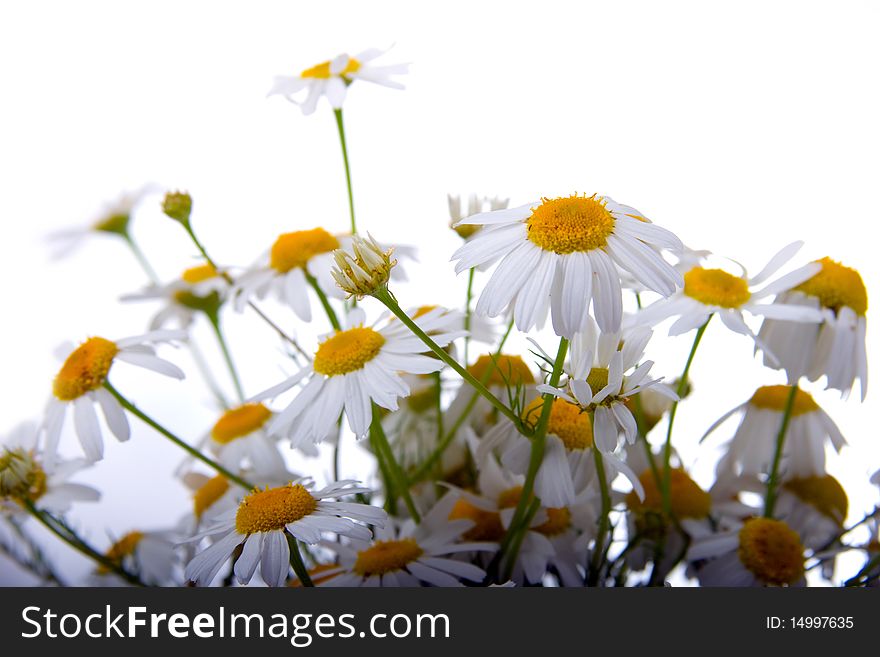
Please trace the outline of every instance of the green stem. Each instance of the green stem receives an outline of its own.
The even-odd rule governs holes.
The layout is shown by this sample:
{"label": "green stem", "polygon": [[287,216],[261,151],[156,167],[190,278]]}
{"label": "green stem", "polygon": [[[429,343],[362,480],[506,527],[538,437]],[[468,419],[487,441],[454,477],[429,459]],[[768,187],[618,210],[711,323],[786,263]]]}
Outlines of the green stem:
{"label": "green stem", "polygon": [[469,268],[468,279],[466,294],[466,299],[464,325],[464,330],[468,332],[464,339],[464,347],[463,351],[464,361],[466,367],[469,363],[469,354],[470,334],[472,318],[472,313],[471,306],[475,268]]}
{"label": "green stem", "polygon": [[787,398],[782,422],[776,440],[775,451],[769,476],[767,482],[767,490],[765,499],[764,518],[772,518],[778,489],[778,484],[779,468],[781,461],[786,435],[791,418],[798,389],[797,383],[790,387],[790,391]]}
{"label": "green stem", "polygon": [[351,230],[352,234],[357,234],[352,188],[350,167],[344,127],[342,109],[334,109],[334,112],[343,156],[350,213]]}
{"label": "green stem", "polygon": [[385,493],[385,511],[391,515],[396,515],[397,511],[397,501],[396,486],[385,459],[385,454],[378,442],[373,431],[370,431],[369,440],[378,465],[383,482]]}
{"label": "green stem", "polygon": [[376,292],[373,296],[389,308],[392,313],[418,337],[422,340],[441,361],[448,365],[484,397],[507,418],[512,421],[519,431],[526,435],[528,434],[521,419],[509,408],[489,391],[484,384],[479,381],[428,336],[400,307],[386,288]]}
{"label": "green stem", "polygon": [[440,371],[433,373],[434,382],[436,393],[435,408],[437,415],[437,426],[436,439],[438,443],[441,442],[444,436],[444,426],[442,406],[442,377]]}
{"label": "green stem", "polygon": [[153,284],[158,285],[160,280],[154,269],[147,260],[143,252],[128,232],[120,233],[126,243],[129,247],[139,264]]}
{"label": "green stem", "polygon": [[[544,450],[554,396],[549,393],[545,393],[541,414],[532,437],[532,442],[529,463],[524,482],[522,492],[508,530],[502,542],[500,553],[505,554],[507,549],[513,542],[518,532],[527,530],[529,525],[524,525],[523,521],[531,501],[536,476],[544,457]],[[560,338],[559,344],[552,372],[548,384],[555,388],[560,380],[569,343],[566,338]],[[508,579],[517,556],[512,550],[507,558],[504,574],[504,579]]]}
{"label": "green stem", "polygon": [[220,325],[219,315],[214,314],[208,314],[208,318],[219,344],[222,354],[227,366],[237,394],[240,403],[243,403],[245,398],[239,376]]}
{"label": "green stem", "polygon": [[688,376],[695,354],[708,324],[711,319],[711,314],[709,318],[697,331],[686,364],[676,390],[679,400],[673,402],[670,411],[666,437],[663,453],[663,478],[661,490],[664,511],[671,517],[671,503],[670,496],[671,474],[670,465],[673,427],[680,398],[687,386]]}
{"label": "green stem", "polygon": [[301,584],[305,587],[314,587],[314,584],[303,561],[297,540],[289,532],[285,530],[285,536],[289,545],[290,557],[290,564],[299,579]]}
{"label": "green stem", "polygon": [[610,520],[611,501],[603,458],[598,449],[593,446],[593,453],[601,497],[601,515],[599,521],[599,527],[594,549],[592,562],[588,579],[588,585],[595,586],[599,584],[600,573],[602,565],[604,547]]}
{"label": "green stem", "polygon": [[341,325],[335,312],[330,303],[328,298],[314,277],[306,271],[304,271],[305,278],[317,295],[321,304],[325,311],[332,326],[335,331],[341,331]]}
{"label": "green stem", "polygon": [[404,501],[411,516],[416,523],[421,523],[421,517],[410,493],[406,476],[396,459],[391,448],[381,423],[381,419],[378,411],[378,407],[374,402],[372,421],[370,427],[370,432],[375,444],[383,455],[389,473]]}
{"label": "green stem", "polygon": [[195,362],[206,384],[214,396],[216,400],[223,409],[227,409],[231,406],[218,386],[210,370],[208,363],[193,339],[191,337],[187,344]]}
{"label": "green stem", "polygon": [[138,586],[144,586],[139,578],[123,569],[121,565],[108,558],[90,546],[71,531],[62,531],[59,527],[65,526],[48,512],[37,509],[31,500],[23,500],[22,502],[25,508],[32,516],[52,533],[66,543],[81,553],[109,570],[114,572],[131,584]]}
{"label": "green stem", "polygon": [[849,579],[844,584],[844,586],[849,587],[865,585],[872,579],[873,579],[877,576],[867,576],[875,567],[880,566],[880,554],[877,554],[870,560],[866,564],[856,575]]}
{"label": "green stem", "polygon": [[255,486],[227,469],[188,444],[141,411],[112,386],[110,382],[105,380],[103,385],[117,400],[123,407],[192,456],[201,461],[231,481],[251,491]]}

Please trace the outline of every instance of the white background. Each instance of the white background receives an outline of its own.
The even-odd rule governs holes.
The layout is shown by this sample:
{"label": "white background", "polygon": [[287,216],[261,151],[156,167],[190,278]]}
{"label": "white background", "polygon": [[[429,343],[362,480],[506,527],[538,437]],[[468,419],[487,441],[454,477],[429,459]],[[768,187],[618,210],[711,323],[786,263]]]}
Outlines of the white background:
{"label": "white background", "polygon": [[[755,273],[778,248],[798,238],[807,242],[797,262],[829,255],[859,269],[871,293],[880,271],[876,241],[880,102],[876,81],[880,7],[871,1],[801,2],[791,2],[515,2],[4,2],[0,11],[0,183],[2,318],[0,322],[0,436],[24,419],[39,419],[58,365],[51,353],[57,343],[98,334],[113,338],[141,333],[154,307],[116,304],[118,295],[140,289],[144,277],[118,240],[97,235],[64,260],[50,260],[46,234],[96,220],[102,202],[146,182],[187,189],[195,196],[194,227],[220,262],[246,266],[281,232],[320,225],[341,232],[348,224],[341,160],[332,114],[325,103],[309,118],[283,99],[265,97],[274,74],[293,74],[342,52],[395,45],[383,60],[412,62],[404,93],[357,82],[345,106],[359,224],[382,240],[421,246],[421,265],[409,269],[413,284],[396,289],[403,304],[461,304],[465,286],[447,261],[459,239],[447,229],[446,192],[508,195],[516,205],[538,197],[597,191],[636,207],[692,245],[738,259]],[[180,455],[140,425],[129,445],[108,444],[106,459],[80,478],[102,488],[102,502],[79,507],[73,517],[98,546],[132,528],[167,528],[187,510],[186,491],[168,476]],[[727,336],[719,324],[709,329],[693,371],[697,392],[680,409],[676,437],[690,466],[697,454],[692,445],[716,417],[747,398],[757,385],[781,381],[753,360],[747,339]],[[830,466],[851,492],[853,518],[877,501],[865,477],[880,466],[873,395],[862,405],[829,392],[816,395],[852,443]],[[196,377],[183,385],[123,366],[113,373],[117,386],[182,435],[195,439],[214,422],[210,399]],[[250,395],[280,379],[278,344],[253,315],[247,314],[224,317]],[[180,228],[162,216],[153,196],[136,212],[132,231],[166,280],[196,261]],[[681,369],[692,336],[659,341],[653,353],[660,373],[675,377]],[[693,466],[704,484],[709,483],[714,454],[704,453]],[[294,330],[293,314],[270,303],[267,308]],[[869,357],[876,354],[876,325],[869,310]],[[184,353],[165,353],[192,371]],[[87,565],[73,560],[70,572],[84,572]],[[67,435],[66,451],[76,454],[75,439]]]}

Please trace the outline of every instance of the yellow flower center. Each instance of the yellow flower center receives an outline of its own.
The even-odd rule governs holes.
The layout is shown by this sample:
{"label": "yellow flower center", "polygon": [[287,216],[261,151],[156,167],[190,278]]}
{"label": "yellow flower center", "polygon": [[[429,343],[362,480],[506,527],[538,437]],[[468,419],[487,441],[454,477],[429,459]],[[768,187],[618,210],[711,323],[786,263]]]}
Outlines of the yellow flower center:
{"label": "yellow flower center", "polygon": [[130,214],[117,213],[110,215],[94,224],[93,228],[97,231],[124,234],[127,232],[128,225],[130,221]]}
{"label": "yellow flower center", "polygon": [[513,508],[517,505],[522,494],[523,488],[522,486],[516,486],[501,492],[499,495],[497,503],[499,509]]}
{"label": "yellow flower center", "polygon": [[[592,446],[593,442],[592,428],[588,413],[582,412],[579,407],[560,398],[555,398],[552,403],[548,428],[548,433],[558,436],[569,451],[586,449]],[[544,402],[543,397],[538,397],[525,408],[522,414],[522,419],[533,424],[538,422]]]}
{"label": "yellow flower center", "polygon": [[286,273],[297,267],[304,268],[310,259],[317,255],[330,252],[340,247],[339,240],[321,227],[310,230],[297,231],[280,235],[272,246],[270,253],[270,267],[281,273]]}
{"label": "yellow flower center", "polygon": [[797,533],[782,521],[765,518],[752,518],[747,520],[739,533],[739,543],[738,556],[743,565],[755,575],[762,582],[769,585],[779,585],[794,584],[804,576],[804,550]]}
{"label": "yellow flower center", "polygon": [[[709,515],[711,504],[711,496],[695,483],[682,468],[670,469],[670,503],[673,514],[678,518],[703,518]],[[645,501],[640,500],[636,492],[632,491],[626,495],[626,503],[628,508],[635,513],[653,512],[659,514],[663,513],[663,498],[652,471],[649,469],[641,474],[639,478],[645,492]]]}
{"label": "yellow flower center", "polygon": [[591,369],[586,379],[586,381],[594,395],[608,385],[609,372],[607,368],[591,368]]}
{"label": "yellow flower center", "polygon": [[287,525],[313,513],[317,507],[317,501],[302,484],[290,484],[285,486],[262,490],[256,490],[244,498],[240,504],[236,516],[236,531],[240,534],[248,535],[259,532],[278,531],[283,530]]}
{"label": "yellow flower center", "polygon": [[90,391],[97,389],[102,385],[119,350],[115,343],[100,337],[91,337],[70,354],[54,379],[53,388],[54,395],[61,401],[71,401]]}
{"label": "yellow flower center", "polygon": [[793,479],[786,482],[783,486],[805,503],[810,505],[842,526],[848,511],[848,498],[845,491],[839,482],[829,474],[822,476],[812,476]]}
{"label": "yellow flower center", "polygon": [[[303,78],[328,79],[332,77],[330,61],[325,61],[303,71],[299,76]],[[344,77],[356,72],[360,69],[361,65],[359,61],[353,58],[349,58],[348,63],[344,69],[338,75]]]}
{"label": "yellow flower center", "polygon": [[196,284],[215,277],[218,275],[217,271],[213,265],[207,263],[199,266],[186,269],[181,275],[181,279],[185,282],[192,285]]}
{"label": "yellow flower center", "polygon": [[[784,385],[761,386],[751,398],[749,403],[756,408],[766,409],[784,413],[791,388]],[[792,415],[797,416],[818,410],[819,406],[807,392],[798,388],[792,409]]]}
{"label": "yellow flower center", "polygon": [[564,507],[558,508],[546,508],[547,520],[543,523],[531,529],[546,536],[554,536],[560,534],[569,528],[571,524],[571,514],[568,508]]}
{"label": "yellow flower center", "polygon": [[868,303],[867,292],[860,274],[854,269],[845,266],[825,256],[818,261],[822,266],[821,271],[794,289],[818,298],[821,305],[837,312],[844,306],[851,308],[857,315],[864,316],[867,310]]}
{"label": "yellow flower center", "polygon": [[[411,394],[405,401],[409,409],[416,413],[423,413],[436,407],[438,400],[438,391],[435,385],[428,385],[422,389]],[[420,375],[421,378],[427,375]]]}
{"label": "yellow flower center", "polygon": [[340,331],[320,344],[315,356],[313,367],[316,372],[328,376],[343,375],[363,368],[365,364],[377,356],[385,342],[385,338],[378,332],[370,328],[362,327],[357,327]]}
{"label": "yellow flower center", "polygon": [[193,499],[194,513],[197,518],[200,518],[204,512],[220,499],[229,490],[229,484],[225,477],[220,474],[210,479],[197,490],[194,492]]}
{"label": "yellow flower center", "polygon": [[13,499],[35,501],[41,497],[47,490],[45,472],[35,460],[32,453],[22,449],[7,450],[0,455],[0,499],[9,497]]}
{"label": "yellow flower center", "polygon": [[746,280],[732,275],[720,269],[705,269],[701,267],[694,267],[684,275],[684,294],[706,305],[728,308],[739,308],[752,297]]}
{"label": "yellow flower center", "polygon": [[[144,537],[143,532],[137,531],[132,531],[118,540],[109,548],[105,554],[106,558],[116,564],[121,564],[125,557],[133,555],[136,548]],[[105,574],[109,572],[109,568],[102,565],[98,567],[98,571]]]}
{"label": "yellow flower center", "polygon": [[271,411],[260,403],[250,403],[226,411],[216,423],[212,429],[211,434],[213,440],[222,444],[227,444],[234,440],[248,435],[261,428],[271,416]]}
{"label": "yellow flower center", "polygon": [[396,540],[379,541],[370,547],[359,552],[352,571],[363,577],[376,576],[403,569],[406,565],[418,559],[424,552],[415,540],[411,538]]}
{"label": "yellow flower center", "polygon": [[469,373],[486,385],[507,386],[516,387],[522,385],[535,383],[535,376],[520,356],[501,354],[497,356],[486,354],[479,357],[476,362],[467,368]]}
{"label": "yellow flower center", "polygon": [[605,201],[597,199],[595,195],[589,197],[573,195],[569,197],[552,199],[542,198],[542,204],[533,210],[531,216],[527,219],[528,239],[542,249],[559,254],[567,254],[575,252],[586,252],[604,247],[615,226],[615,220],[605,206]]}
{"label": "yellow flower center", "polygon": [[467,239],[470,237],[483,227],[481,225],[473,224],[461,224],[454,227],[451,223],[450,226],[462,239]]}
{"label": "yellow flower center", "polygon": [[465,541],[499,541],[505,533],[499,513],[482,509],[462,498],[457,501],[449,515],[448,520],[468,519],[474,521],[474,526],[461,535]]}

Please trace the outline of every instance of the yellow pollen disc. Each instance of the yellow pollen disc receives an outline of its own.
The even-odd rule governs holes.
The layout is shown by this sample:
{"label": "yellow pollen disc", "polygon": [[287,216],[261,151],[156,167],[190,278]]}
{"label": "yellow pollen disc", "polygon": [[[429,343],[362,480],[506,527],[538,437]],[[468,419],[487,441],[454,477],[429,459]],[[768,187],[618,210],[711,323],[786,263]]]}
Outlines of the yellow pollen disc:
{"label": "yellow pollen disc", "polygon": [[117,214],[113,214],[101,220],[94,224],[93,228],[98,231],[117,233],[125,233],[130,220],[130,215],[118,213]]}
{"label": "yellow pollen disc", "polygon": [[97,389],[102,385],[119,350],[114,342],[99,337],[91,337],[71,353],[54,379],[53,388],[54,395],[61,401],[71,401],[90,391]]}
{"label": "yellow pollen disc", "polygon": [[543,523],[531,529],[546,536],[554,536],[560,534],[570,527],[571,521],[571,514],[568,508],[564,507],[558,508],[546,508],[547,520]]}
{"label": "yellow pollen disc", "polygon": [[848,511],[848,498],[845,491],[839,482],[833,477],[829,475],[822,476],[811,476],[789,480],[783,486],[795,495],[803,502],[810,505],[842,526]]}
{"label": "yellow pollen disc", "polygon": [[[496,357],[487,354],[479,357],[476,362],[467,368],[469,373],[486,385],[507,386],[515,387],[521,385],[535,383],[535,376],[520,356],[500,354]],[[490,367],[492,368],[488,378],[484,379]]]}
{"label": "yellow pollen disc", "polygon": [[461,498],[455,504],[448,518],[450,520],[466,519],[472,520],[475,524],[461,536],[465,541],[488,541],[492,542],[500,540],[505,533],[499,513],[482,509]]}
{"label": "yellow pollen disc", "polygon": [[684,275],[684,294],[706,305],[717,306],[725,308],[739,308],[752,297],[746,280],[732,275],[720,269],[705,269],[701,267],[694,267]]}
{"label": "yellow pollen disc", "polygon": [[[332,76],[331,69],[331,61],[325,61],[303,71],[299,76],[303,78],[328,79]],[[353,58],[349,58],[348,65],[338,74],[343,77],[356,72],[361,68],[360,62]]]}
{"label": "yellow pollen disc", "polygon": [[196,284],[215,277],[218,275],[217,271],[213,265],[207,264],[208,263],[187,269],[181,274],[181,279],[185,282],[192,285]]}
{"label": "yellow pollen disc", "polygon": [[328,376],[342,375],[361,369],[368,362],[377,356],[385,342],[385,338],[378,332],[370,328],[362,327],[357,327],[340,331],[320,344],[315,356],[313,367],[316,372]]}
{"label": "yellow pollen disc", "polygon": [[378,541],[370,547],[359,552],[353,568],[354,572],[363,577],[376,576],[403,569],[406,565],[416,560],[423,554],[423,550],[413,538],[408,538],[397,540]]}
{"label": "yellow pollen disc", "polygon": [[542,198],[542,204],[533,210],[531,215],[526,221],[528,232],[528,239],[542,249],[559,254],[566,254],[574,252],[586,252],[604,247],[615,226],[615,220],[605,206],[604,200],[598,200],[595,196],[573,196],[553,199]]}
{"label": "yellow pollen disc", "polygon": [[[783,385],[773,385],[760,387],[752,397],[749,403],[756,408],[766,409],[784,413],[791,387]],[[807,392],[798,388],[792,409],[792,415],[797,416],[818,410],[819,406]]]}
{"label": "yellow pollen disc", "polygon": [[434,385],[425,387],[421,390],[413,393],[404,400],[408,408],[417,413],[423,413],[436,407],[438,399],[437,389]]}
{"label": "yellow pollen disc", "polygon": [[804,549],[797,533],[781,521],[765,518],[752,518],[747,520],[739,533],[740,543],[738,551],[739,558],[743,565],[765,584],[774,585],[794,584],[804,576]]}
{"label": "yellow pollen disc", "polygon": [[271,416],[271,412],[262,403],[250,403],[226,411],[216,423],[212,429],[211,434],[212,440],[222,444],[226,444],[234,440],[248,435],[261,428]]}
{"label": "yellow pollen disc", "polygon": [[857,315],[864,316],[867,310],[868,304],[867,292],[863,281],[859,273],[854,269],[845,266],[826,257],[818,261],[822,266],[821,271],[794,289],[804,293],[818,298],[821,305],[837,312],[844,306],[851,308]]}
{"label": "yellow pollen disc", "polygon": [[594,395],[608,385],[608,381],[609,373],[607,368],[591,368],[586,380],[586,381]]}
{"label": "yellow pollen disc", "polygon": [[[548,429],[548,433],[559,436],[568,451],[588,449],[593,443],[592,428],[588,413],[582,412],[579,407],[560,398],[555,398],[552,403]],[[537,423],[544,401],[542,397],[538,397],[525,408],[522,414],[523,419],[532,423]]]}
{"label": "yellow pollen disc", "polygon": [[290,485],[262,490],[256,490],[244,498],[240,504],[236,516],[236,531],[240,534],[249,535],[255,533],[282,530],[289,524],[311,514],[317,508],[317,500],[300,484]]}
{"label": "yellow pollen disc", "polygon": [[193,499],[194,513],[197,518],[200,518],[204,512],[220,499],[229,490],[229,484],[225,477],[220,474],[210,479],[197,490],[194,492]]}
{"label": "yellow pollen disc", "polygon": [[412,319],[416,319],[423,316],[439,307],[435,304],[436,305],[426,305],[420,306],[412,316],[411,315]]}
{"label": "yellow pollen disc", "polygon": [[[709,515],[711,504],[711,496],[692,480],[684,470],[678,468],[670,470],[670,503],[673,514],[678,518],[703,518]],[[652,471],[649,469],[640,475],[639,479],[645,491],[645,498],[642,502],[635,491],[628,493],[626,499],[627,507],[632,511],[638,513],[650,512],[663,513],[663,499]]]}
{"label": "yellow pollen disc", "polygon": [[470,237],[483,227],[481,225],[473,224],[458,224],[460,225],[450,227],[463,239],[466,239]]}
{"label": "yellow pollen disc", "polygon": [[500,509],[512,508],[517,506],[523,490],[522,486],[515,486],[500,493],[498,499],[497,504]]}
{"label": "yellow pollen disc", "polygon": [[108,559],[116,563],[120,563],[127,556],[132,555],[142,539],[144,538],[144,534],[139,531],[134,531],[125,535],[114,543],[105,554]]}
{"label": "yellow pollen disc", "polygon": [[297,267],[305,267],[309,260],[314,256],[330,252],[341,247],[338,239],[322,228],[316,228],[311,230],[297,231],[280,235],[272,246],[270,253],[270,267],[281,273],[286,273]]}

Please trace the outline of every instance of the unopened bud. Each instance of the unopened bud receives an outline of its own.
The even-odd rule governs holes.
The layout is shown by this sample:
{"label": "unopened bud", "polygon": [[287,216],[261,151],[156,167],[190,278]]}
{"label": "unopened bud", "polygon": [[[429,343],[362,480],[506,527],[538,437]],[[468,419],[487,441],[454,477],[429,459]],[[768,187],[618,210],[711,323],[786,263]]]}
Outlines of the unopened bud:
{"label": "unopened bud", "polygon": [[350,296],[354,296],[358,299],[372,294],[386,287],[389,279],[391,270],[397,263],[397,259],[391,260],[393,248],[383,251],[376,241],[370,236],[366,239],[356,235],[352,237],[351,254],[343,249],[338,249],[333,252],[335,263],[331,273],[338,286]]}
{"label": "unopened bud", "polygon": [[0,457],[0,499],[8,498],[21,500],[25,499],[33,501],[40,497],[46,490],[46,475],[42,469],[29,452],[22,449],[6,450]]}
{"label": "unopened bud", "polygon": [[162,205],[163,212],[169,217],[188,226],[192,207],[192,200],[190,195],[186,192],[168,192],[165,196]]}

